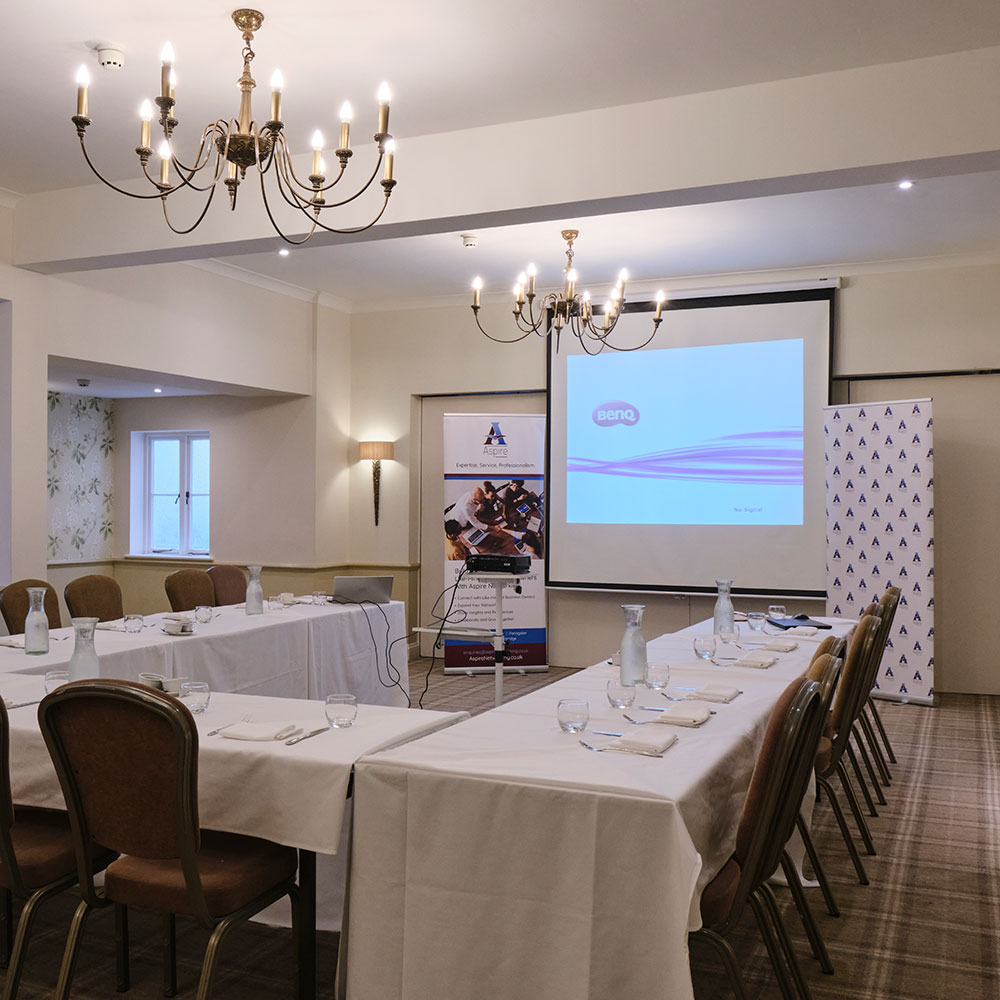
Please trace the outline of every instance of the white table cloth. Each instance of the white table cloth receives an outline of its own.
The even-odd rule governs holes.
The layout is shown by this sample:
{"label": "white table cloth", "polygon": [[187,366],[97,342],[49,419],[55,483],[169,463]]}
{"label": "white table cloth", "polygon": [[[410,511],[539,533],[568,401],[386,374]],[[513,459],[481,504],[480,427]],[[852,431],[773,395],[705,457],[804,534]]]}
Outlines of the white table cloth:
{"label": "white table cloth", "polygon": [[[209,682],[211,690],[291,698],[323,698],[331,692],[355,693],[360,703],[406,707],[409,683],[405,640],[405,616],[402,601],[383,605],[323,605],[299,604],[249,617],[240,606],[218,607],[212,622],[195,624],[195,634],[170,636],[162,632],[163,615],[146,616],[144,631],[135,635],[100,627],[95,634],[95,647],[100,660],[102,676],[138,680],[142,671]],[[54,669],[64,669],[73,651],[72,628],[52,630],[49,654],[29,657],[22,649],[0,646],[0,672],[41,673]],[[391,662],[387,663],[386,651],[392,642]]]}
{"label": "white table cloth", "polygon": [[[671,663],[673,693],[711,681],[735,685],[744,692],[731,703],[711,705],[716,714],[700,729],[677,728],[678,740],[662,759],[585,751],[575,735],[560,732],[554,714],[560,697],[587,697],[592,715],[584,739],[605,746],[613,737],[593,735],[596,729],[624,732],[632,726],[606,700],[605,686],[614,669],[605,662],[453,728],[358,762],[355,794],[355,857],[352,871],[348,980],[348,1000],[463,1000],[472,994],[483,1000],[529,997],[692,996],[685,935],[699,924],[699,893],[731,854],[742,804],[770,710],[786,684],[805,670],[816,643],[804,642],[765,671],[707,664],[694,658],[690,634],[675,634],[649,642],[649,660]],[[640,706],[669,703],[641,686],[631,716],[655,718]]]}

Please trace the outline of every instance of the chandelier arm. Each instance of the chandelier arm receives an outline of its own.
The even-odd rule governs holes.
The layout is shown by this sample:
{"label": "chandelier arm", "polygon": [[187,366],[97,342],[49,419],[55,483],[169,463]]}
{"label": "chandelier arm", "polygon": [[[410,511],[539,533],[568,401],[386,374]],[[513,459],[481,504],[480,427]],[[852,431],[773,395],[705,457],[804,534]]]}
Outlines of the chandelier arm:
{"label": "chandelier arm", "polygon": [[315,231],[316,227],[316,221],[312,219],[312,224],[307,234],[300,239],[295,239],[285,234],[282,230],[273,216],[267,196],[263,173],[259,171],[262,198],[265,209],[272,226],[281,238],[286,242],[294,246],[302,245],[311,238]]}
{"label": "chandelier arm", "polygon": [[475,321],[481,332],[489,339],[499,343],[515,343],[524,339],[534,331],[530,330],[524,333],[520,336],[509,340],[496,337],[487,332],[480,322],[477,310],[474,308]]}
{"label": "chandelier arm", "polygon": [[[368,190],[378,173],[383,161],[384,154],[380,154],[378,160],[372,173],[363,186],[352,195],[338,202],[331,202],[324,205],[323,208],[333,208],[342,206],[351,202],[359,197]],[[327,190],[325,188],[320,190]]]}
{"label": "chandelier arm", "polygon": [[[149,200],[162,197],[162,191],[152,194],[140,194],[131,192],[120,187],[105,178],[97,169],[91,160],[87,152],[83,138],[80,138],[81,148],[87,164],[98,179],[107,186],[118,193],[140,200]],[[153,184],[157,183],[150,178]],[[146,173],[147,178],[150,176]]]}
{"label": "chandelier arm", "polygon": [[[355,234],[366,230],[374,226],[381,218],[387,207],[390,195],[386,193],[383,204],[379,212],[371,221],[366,224],[356,227],[344,229],[340,229],[328,226],[318,219],[316,221],[316,225],[320,228],[328,232],[338,234]],[[302,213],[307,215],[307,210],[301,208]]]}
{"label": "chandelier arm", "polygon": [[[297,192],[292,185],[284,171],[282,164],[279,162],[275,174],[278,190],[285,202],[293,208],[304,211],[308,211],[312,203]],[[263,175],[261,171],[260,175],[263,184]]]}
{"label": "chandelier arm", "polygon": [[526,318],[521,314],[515,314],[515,323],[518,329],[522,331],[526,334],[534,333],[538,334],[542,323],[542,316],[536,321]]}
{"label": "chandelier arm", "polygon": [[[189,227],[185,229],[178,229],[170,221],[167,211],[167,191],[162,198],[162,204],[165,221],[170,229],[175,233],[179,235],[185,235],[193,231],[201,222],[204,218],[207,212],[217,187],[213,186],[209,190],[208,197],[202,210],[193,224]],[[173,190],[177,190],[176,186]]]}
{"label": "chandelier arm", "polygon": [[217,127],[217,122],[206,126],[203,131],[201,140],[195,160],[195,166],[191,167],[186,166],[172,151],[171,160],[177,167],[180,171],[190,171],[191,177],[196,172],[202,169],[208,164],[210,153],[206,154],[204,163],[199,163],[202,155],[205,150],[205,144],[212,130]]}
{"label": "chandelier arm", "polygon": [[659,323],[654,321],[653,331],[643,343],[630,347],[620,347],[611,343],[604,338],[600,338],[602,342],[602,346],[605,346],[612,350],[624,353],[641,349],[648,345],[656,335],[658,329]]}

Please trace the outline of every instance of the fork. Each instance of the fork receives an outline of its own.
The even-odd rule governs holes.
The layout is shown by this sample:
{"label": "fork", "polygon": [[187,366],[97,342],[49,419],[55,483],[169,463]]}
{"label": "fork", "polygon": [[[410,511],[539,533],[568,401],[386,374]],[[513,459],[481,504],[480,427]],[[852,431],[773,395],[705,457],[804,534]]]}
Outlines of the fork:
{"label": "fork", "polygon": [[250,721],[251,713],[248,712],[243,718],[227,724],[218,727],[208,732],[206,736],[212,736],[216,735],[224,730],[240,723]]}
{"label": "fork", "polygon": [[650,751],[609,746],[605,747],[597,747],[587,743],[583,740],[579,740],[580,745],[589,750],[595,752],[603,752],[607,751],[627,753],[649,757],[662,758],[663,754]]}

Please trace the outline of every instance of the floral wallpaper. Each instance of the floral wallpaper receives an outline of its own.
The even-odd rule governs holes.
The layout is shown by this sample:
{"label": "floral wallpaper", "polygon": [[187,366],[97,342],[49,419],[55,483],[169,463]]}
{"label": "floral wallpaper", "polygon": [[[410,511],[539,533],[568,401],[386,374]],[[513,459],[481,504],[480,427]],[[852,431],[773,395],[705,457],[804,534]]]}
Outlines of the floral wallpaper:
{"label": "floral wallpaper", "polygon": [[100,561],[112,558],[112,550],[113,414],[113,400],[51,392],[48,396],[48,561]]}

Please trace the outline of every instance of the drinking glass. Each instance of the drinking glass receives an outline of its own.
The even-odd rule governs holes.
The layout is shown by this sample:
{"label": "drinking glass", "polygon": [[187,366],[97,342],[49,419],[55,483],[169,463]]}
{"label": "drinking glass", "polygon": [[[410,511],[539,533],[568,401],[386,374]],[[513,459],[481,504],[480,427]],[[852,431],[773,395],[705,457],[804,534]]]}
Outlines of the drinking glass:
{"label": "drinking glass", "polygon": [[330,725],[335,728],[349,728],[353,725],[357,715],[357,709],[356,696],[349,694],[333,694],[326,697],[325,713]]}
{"label": "drinking glass", "polygon": [[615,708],[627,708],[632,706],[636,696],[635,686],[623,685],[618,678],[612,678],[607,683],[607,697],[611,706]]}
{"label": "drinking glass", "polygon": [[208,606],[197,606],[194,610],[194,616],[196,621],[200,623],[207,623],[211,621],[214,615],[214,611],[212,607]]}
{"label": "drinking glass", "polygon": [[754,631],[762,631],[767,617],[764,612],[749,612],[747,615],[747,622],[750,629]]}
{"label": "drinking glass", "polygon": [[730,626],[719,629],[718,638],[725,644],[738,645],[740,630],[738,623],[734,622]]}
{"label": "drinking glass", "polygon": [[267,606],[269,611],[281,611],[285,607],[279,594],[267,597]]}
{"label": "drinking glass", "polygon": [[648,663],[645,682],[648,688],[652,690],[662,690],[668,686],[670,679],[670,666],[666,663]]}
{"label": "drinking glass", "polygon": [[141,632],[144,626],[144,620],[142,614],[133,614],[124,615],[124,629],[126,633],[132,634],[136,634]]}
{"label": "drinking glass", "polygon": [[786,609],[784,605],[776,604],[768,606],[767,616],[773,619],[781,619],[786,617]]}
{"label": "drinking glass", "polygon": [[205,712],[209,704],[210,696],[209,685],[205,682],[187,681],[180,684],[180,698],[193,714],[200,714]]}
{"label": "drinking glass", "polygon": [[44,688],[46,693],[50,693],[57,688],[68,682],[68,672],[65,670],[50,670],[45,673],[44,678]]}
{"label": "drinking glass", "polygon": [[716,649],[716,638],[712,636],[707,637],[702,636],[693,638],[693,649],[696,656],[700,659],[705,660],[709,660],[714,657]]}
{"label": "drinking glass", "polygon": [[312,603],[315,605],[323,605],[328,603],[328,593],[321,591],[312,591]]}
{"label": "drinking glass", "polygon": [[564,732],[573,733],[582,732],[586,727],[589,720],[589,702],[584,699],[561,699],[557,706],[557,719],[560,727]]}

